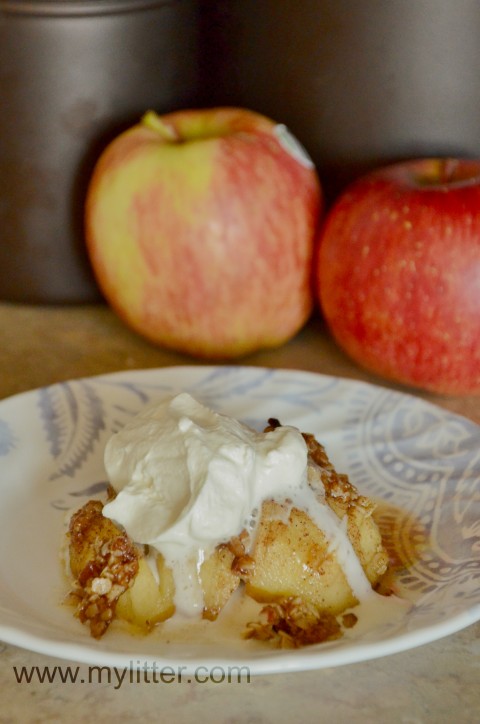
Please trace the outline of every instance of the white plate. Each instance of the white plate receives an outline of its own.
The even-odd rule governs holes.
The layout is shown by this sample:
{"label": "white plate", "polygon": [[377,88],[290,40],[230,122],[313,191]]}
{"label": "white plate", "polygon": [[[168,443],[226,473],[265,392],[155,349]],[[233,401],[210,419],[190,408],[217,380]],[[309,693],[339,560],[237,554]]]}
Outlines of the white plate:
{"label": "white plate", "polygon": [[[382,656],[427,643],[465,627],[480,619],[480,426],[410,396],[366,384],[304,372],[243,367],[204,367],[198,366],[118,373],[62,383],[7,399],[0,403],[0,549],[0,639],[38,652],[87,663],[122,667],[183,666],[183,672],[193,671],[199,666],[248,666],[251,674],[293,671],[334,666]],[[354,631],[336,641],[295,650],[278,650],[239,639],[215,640],[214,623],[206,640],[163,641],[154,635],[140,638],[112,631],[96,642],[66,607],[58,604],[65,590],[58,554],[64,530],[65,513],[101,491],[104,482],[103,449],[107,438],[145,405],[173,391],[186,390],[209,405],[261,429],[269,416],[313,433],[323,442],[336,468],[349,474],[360,491],[402,509],[394,544],[399,549],[416,549],[416,563],[396,576],[398,593],[414,605],[399,622],[378,626],[365,633]]]}

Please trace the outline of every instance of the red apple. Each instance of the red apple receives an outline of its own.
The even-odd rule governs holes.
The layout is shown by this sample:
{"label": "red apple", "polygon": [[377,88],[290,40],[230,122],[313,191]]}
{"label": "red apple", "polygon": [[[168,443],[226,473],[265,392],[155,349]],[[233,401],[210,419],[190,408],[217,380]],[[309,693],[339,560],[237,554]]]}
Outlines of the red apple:
{"label": "red apple", "polygon": [[313,251],[322,204],[321,187],[312,162],[284,126],[252,111],[233,108],[183,110],[162,116],[149,111],[139,123],[113,140],[98,160],[89,186],[86,207],[86,242],[94,272],[107,301],[130,327],[154,342],[202,358],[232,358],[262,348],[277,346],[292,337],[308,319],[314,302],[311,276]]}
{"label": "red apple", "polygon": [[368,174],[348,187],[331,208],[321,234],[317,271],[318,294],[325,318],[337,342],[359,364],[379,375],[401,383],[444,394],[462,394],[480,391],[480,160],[423,159],[394,164]]}

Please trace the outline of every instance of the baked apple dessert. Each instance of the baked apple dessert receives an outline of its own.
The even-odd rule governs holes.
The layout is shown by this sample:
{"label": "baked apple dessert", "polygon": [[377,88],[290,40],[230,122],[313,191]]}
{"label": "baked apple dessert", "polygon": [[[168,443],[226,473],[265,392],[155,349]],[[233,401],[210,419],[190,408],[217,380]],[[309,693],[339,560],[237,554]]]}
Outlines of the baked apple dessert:
{"label": "baked apple dessert", "polygon": [[100,639],[115,618],[126,621],[144,632],[173,616],[201,617],[214,621],[237,590],[261,604],[258,618],[247,625],[245,637],[273,641],[282,646],[297,646],[339,637],[343,628],[355,624],[354,606],[371,596],[386,571],[388,558],[372,515],[375,504],[358,492],[345,475],[338,474],[315,437],[272,419],[261,434],[233,419],[208,409],[184,392],[142,412],[107,442],[104,461],[111,485],[107,501],[89,501],[71,517],[67,535],[68,571],[73,583],[70,599],[80,620],[89,626],[92,636]]}

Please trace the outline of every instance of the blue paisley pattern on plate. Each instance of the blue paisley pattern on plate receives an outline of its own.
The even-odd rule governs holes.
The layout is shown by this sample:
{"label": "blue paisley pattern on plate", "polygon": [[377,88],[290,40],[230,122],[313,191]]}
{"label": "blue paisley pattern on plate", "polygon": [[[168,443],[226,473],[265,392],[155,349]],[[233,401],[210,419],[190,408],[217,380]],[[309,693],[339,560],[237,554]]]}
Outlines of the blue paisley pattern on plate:
{"label": "blue paisley pattern on plate", "polygon": [[93,453],[101,431],[105,429],[105,415],[103,403],[92,384],[84,381],[76,383],[63,383],[41,389],[38,394],[38,404],[40,416],[45,429],[46,439],[51,455],[58,463],[58,468],[51,478],[60,477],[61,475],[72,476],[80,469],[84,461]]}

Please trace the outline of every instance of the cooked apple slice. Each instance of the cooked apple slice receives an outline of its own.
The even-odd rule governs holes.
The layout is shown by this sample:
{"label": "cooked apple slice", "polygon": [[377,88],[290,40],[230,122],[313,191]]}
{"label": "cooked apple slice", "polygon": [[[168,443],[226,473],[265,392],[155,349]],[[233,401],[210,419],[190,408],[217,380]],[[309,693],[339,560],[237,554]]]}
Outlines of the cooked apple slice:
{"label": "cooked apple slice", "polygon": [[70,521],[68,536],[69,546],[69,563],[72,574],[75,579],[79,579],[89,563],[91,568],[93,562],[98,556],[104,543],[111,541],[123,533],[110,519],[102,515],[103,504],[99,501],[89,501],[73,515]]}
{"label": "cooked apple slice", "polygon": [[[314,523],[307,513],[294,507],[289,511],[288,506],[267,500],[263,505],[253,552],[254,567],[246,586],[246,593],[259,602],[272,602],[294,597],[314,606],[320,611],[337,614],[358,603],[334,552],[330,550],[326,536]],[[352,506],[347,513],[348,517],[347,529],[351,542],[370,581],[374,583],[385,569],[385,554],[381,546],[378,530],[364,510]]]}
{"label": "cooked apple slice", "polygon": [[368,497],[358,496],[353,503],[327,495],[327,503],[340,519],[347,515],[347,533],[365,573],[371,584],[375,585],[386,571],[388,563],[388,554],[383,545],[379,529],[373,517],[375,505]]}
{"label": "cooked apple slice", "polygon": [[239,585],[246,569],[242,566],[242,561],[246,561],[248,557],[245,553],[242,542],[236,537],[230,544],[220,544],[201,566],[200,576],[204,598],[203,618],[214,621]]}
{"label": "cooked apple slice", "polygon": [[113,523],[102,515],[102,502],[90,501],[72,516],[68,532],[70,569],[75,580],[75,588],[69,599],[76,607],[76,614],[82,622],[88,624],[93,637],[100,638],[108,628],[115,616],[118,599],[128,588],[138,572],[139,562],[139,552],[125,533]]}
{"label": "cooked apple slice", "polygon": [[118,599],[116,610],[117,616],[141,629],[148,631],[156,624],[172,616],[175,610],[174,597],[174,583],[171,569],[166,565],[162,556],[158,554],[156,562],[158,573],[158,580],[152,571],[146,559],[142,557],[139,560],[138,572],[133,581],[132,585]]}
{"label": "cooked apple slice", "polygon": [[293,507],[288,515],[288,507],[270,500],[263,503],[254,549],[252,555],[256,565],[246,585],[246,593],[259,602],[271,602],[293,597],[298,597],[305,602],[316,606],[319,610],[328,611],[335,614],[357,603],[343,572],[333,553],[329,551],[327,538],[305,512]]}

